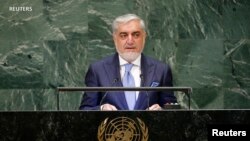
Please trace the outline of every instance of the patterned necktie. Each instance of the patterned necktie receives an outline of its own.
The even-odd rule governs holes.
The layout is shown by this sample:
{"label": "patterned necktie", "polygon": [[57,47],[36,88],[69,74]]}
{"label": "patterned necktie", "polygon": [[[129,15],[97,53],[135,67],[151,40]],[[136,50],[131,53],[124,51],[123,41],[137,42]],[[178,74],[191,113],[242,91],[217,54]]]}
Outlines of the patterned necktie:
{"label": "patterned necktie", "polygon": [[[135,87],[135,82],[133,77],[130,71],[132,69],[133,65],[134,64],[125,64],[125,74],[123,80],[123,86],[126,87]],[[136,102],[136,92],[134,91],[125,91],[125,95],[126,99],[129,109],[129,110],[133,110]]]}

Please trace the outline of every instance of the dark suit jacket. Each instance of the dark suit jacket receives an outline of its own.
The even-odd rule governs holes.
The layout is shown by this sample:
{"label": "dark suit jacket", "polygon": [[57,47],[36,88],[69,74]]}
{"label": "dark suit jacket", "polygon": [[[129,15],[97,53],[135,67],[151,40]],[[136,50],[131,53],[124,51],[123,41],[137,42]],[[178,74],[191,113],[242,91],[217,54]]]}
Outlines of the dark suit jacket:
{"label": "dark suit jacket", "polygon": [[[120,76],[120,68],[118,54],[115,54],[95,63],[91,64],[88,71],[86,75],[85,82],[86,86],[91,87],[122,87],[123,85]],[[143,80],[141,85],[147,87],[154,86],[172,86],[172,74],[169,66],[163,63],[153,59],[145,56],[142,53],[141,60],[141,68]],[[107,103],[114,105],[118,110],[128,110],[128,107],[126,101],[124,92],[120,91],[121,92],[108,92],[104,98],[102,103],[100,102],[105,94],[105,92],[86,92],[84,93],[80,108],[82,110],[99,110],[101,104]],[[162,106],[166,103],[176,102],[176,99],[172,92],[148,92],[148,94],[145,92],[140,92],[138,99],[135,106],[135,110],[145,110],[150,106],[157,103]]]}

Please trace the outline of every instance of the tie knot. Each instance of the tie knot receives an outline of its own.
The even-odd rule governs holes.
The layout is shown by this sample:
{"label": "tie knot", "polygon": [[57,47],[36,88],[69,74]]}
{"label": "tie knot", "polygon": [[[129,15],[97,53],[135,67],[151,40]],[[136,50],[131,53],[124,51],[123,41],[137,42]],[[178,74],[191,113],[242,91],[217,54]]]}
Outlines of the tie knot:
{"label": "tie knot", "polygon": [[131,68],[132,70],[133,64],[125,64],[125,70],[126,72],[130,72]]}

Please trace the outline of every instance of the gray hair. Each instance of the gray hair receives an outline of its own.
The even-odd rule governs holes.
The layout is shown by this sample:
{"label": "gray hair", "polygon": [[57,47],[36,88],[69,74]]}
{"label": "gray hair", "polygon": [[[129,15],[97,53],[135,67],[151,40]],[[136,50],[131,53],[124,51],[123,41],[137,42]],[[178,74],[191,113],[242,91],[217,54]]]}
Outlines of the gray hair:
{"label": "gray hair", "polygon": [[145,32],[145,24],[143,20],[138,16],[134,14],[127,14],[120,16],[115,19],[112,24],[112,27],[113,33],[116,32],[117,29],[119,24],[124,23],[126,23],[133,20],[139,20],[140,22],[141,27]]}

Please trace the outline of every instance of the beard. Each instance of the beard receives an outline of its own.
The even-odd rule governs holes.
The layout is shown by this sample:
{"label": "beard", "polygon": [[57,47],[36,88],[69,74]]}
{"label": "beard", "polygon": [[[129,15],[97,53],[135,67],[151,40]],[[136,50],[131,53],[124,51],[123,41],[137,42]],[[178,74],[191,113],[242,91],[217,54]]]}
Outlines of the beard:
{"label": "beard", "polygon": [[141,53],[142,52],[126,52],[122,53],[118,52],[121,57],[125,60],[130,63],[134,61],[138,58]]}

